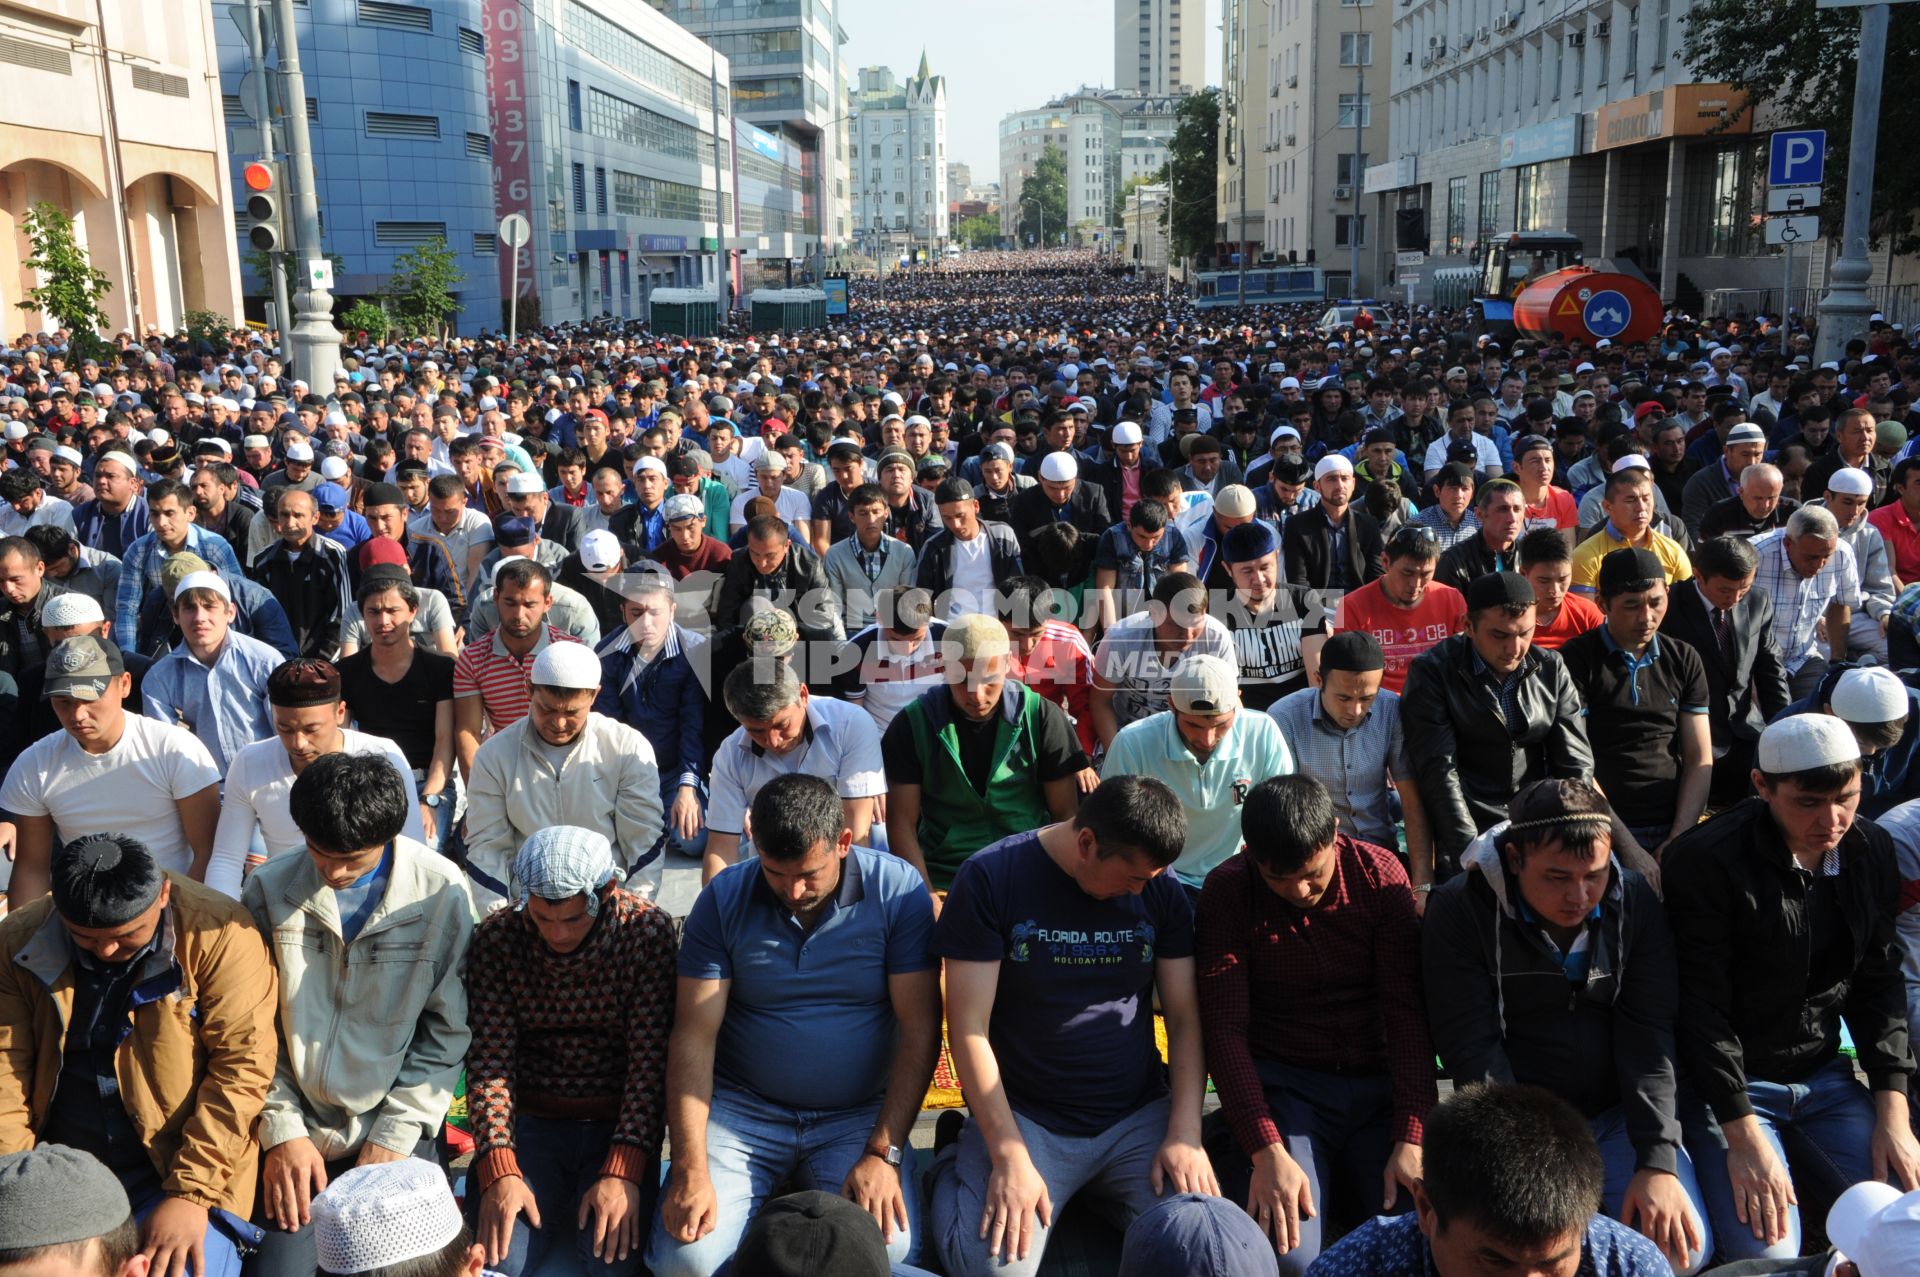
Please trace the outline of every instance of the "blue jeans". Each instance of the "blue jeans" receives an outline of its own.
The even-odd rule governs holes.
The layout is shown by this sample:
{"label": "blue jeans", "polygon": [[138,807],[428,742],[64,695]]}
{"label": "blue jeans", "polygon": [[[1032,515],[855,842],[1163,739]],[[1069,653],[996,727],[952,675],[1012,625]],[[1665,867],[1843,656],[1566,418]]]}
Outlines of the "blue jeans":
{"label": "blue jeans", "polygon": [[[1356,1223],[1381,1212],[1385,1166],[1393,1147],[1391,1081],[1386,1077],[1350,1077],[1268,1061],[1255,1062],[1273,1118],[1283,1133],[1289,1156],[1303,1169],[1311,1188],[1316,1214],[1300,1221],[1299,1244],[1278,1258],[1281,1277],[1300,1277],[1329,1243],[1328,1225],[1335,1222]],[[1239,1205],[1248,1200],[1253,1164],[1235,1143],[1232,1157],[1218,1169],[1222,1197]],[[1402,1214],[1413,1205],[1403,1188],[1389,1214]]]}
{"label": "blue jeans", "polygon": [[[1069,1200],[1085,1188],[1100,1200],[1098,1205],[1122,1229],[1158,1202],[1149,1181],[1153,1160],[1166,1135],[1171,1102],[1162,1097],[1093,1136],[1058,1136],[1017,1113],[1013,1115],[1029,1156],[1046,1186],[1056,1222]],[[1034,1277],[1040,1270],[1050,1230],[1036,1226],[1028,1257],[1003,1263],[988,1254],[988,1243],[978,1236],[984,1198],[992,1167],[978,1124],[969,1122],[957,1144],[943,1151],[933,1165],[929,1209],[932,1234],[950,1277]]]}
{"label": "blue jeans", "polygon": [[[1627,1188],[1638,1169],[1638,1155],[1629,1137],[1623,1109],[1617,1106],[1589,1120],[1589,1124],[1602,1156],[1605,1170],[1602,1211],[1609,1218],[1618,1219]],[[1677,1153],[1676,1176],[1700,1227],[1704,1243],[1697,1260],[1676,1271],[1677,1277],[1690,1277],[1704,1267],[1714,1253],[1713,1231],[1691,1157],[1684,1145]]]}
{"label": "blue jeans", "polygon": [[[524,1214],[516,1218],[507,1255],[493,1270],[505,1277],[535,1277],[556,1247],[572,1245],[582,1271],[590,1277],[633,1277],[641,1271],[642,1256],[638,1247],[623,1261],[603,1262],[593,1257],[591,1233],[576,1229],[581,1200],[600,1177],[615,1125],[613,1121],[569,1121],[520,1115],[516,1118],[515,1151],[520,1171],[534,1195],[543,1226],[530,1229]],[[653,1158],[640,1183],[639,1217],[643,1221],[652,1218],[659,1191],[658,1157]]]}
{"label": "blue jeans", "polygon": [[[203,1277],[240,1277],[242,1258],[237,1242],[237,1235],[244,1229],[249,1249],[256,1243],[255,1230],[246,1222],[219,1210],[210,1210],[203,1245],[205,1268]],[[165,1194],[154,1192],[144,1200],[134,1199],[132,1206],[135,1224],[143,1230],[148,1219],[165,1199]]]}
{"label": "blue jeans", "polygon": [[[655,1277],[715,1277],[726,1272],[742,1235],[763,1204],[782,1187],[838,1193],[852,1167],[862,1158],[879,1116],[880,1102],[833,1110],[796,1110],[772,1102],[752,1092],[716,1082],[709,1114],[706,1145],[709,1176],[716,1200],[716,1224],[712,1232],[689,1244],[669,1237],[657,1215],[645,1258]],[[915,1257],[921,1232],[918,1181],[913,1150],[907,1146],[900,1174],[909,1222],[907,1230],[896,1230],[887,1251],[891,1262],[910,1263]]]}
{"label": "blue jeans", "polygon": [[[1854,1076],[1851,1062],[1842,1056],[1823,1067],[1801,1083],[1784,1084],[1749,1078],[1747,1094],[1765,1137],[1795,1182],[1797,1194],[1804,1199],[1808,1186],[1817,1183],[1834,1196],[1856,1183],[1873,1178],[1870,1148],[1876,1113],[1870,1093]],[[1722,1258],[1729,1261],[1754,1258],[1786,1259],[1800,1255],[1803,1231],[1798,1208],[1789,1206],[1785,1238],[1766,1247],[1737,1216],[1726,1163],[1727,1143],[1719,1124],[1705,1104],[1682,1102],[1684,1137],[1693,1161]]]}
{"label": "blue jeans", "polygon": [[671,818],[672,807],[681,786],[678,776],[661,780],[662,812],[666,822],[660,845],[663,852],[673,852],[698,860],[704,855],[708,837],[705,819],[708,806],[708,795],[704,786],[695,787],[701,818],[700,828],[692,839],[683,839],[674,831]]}

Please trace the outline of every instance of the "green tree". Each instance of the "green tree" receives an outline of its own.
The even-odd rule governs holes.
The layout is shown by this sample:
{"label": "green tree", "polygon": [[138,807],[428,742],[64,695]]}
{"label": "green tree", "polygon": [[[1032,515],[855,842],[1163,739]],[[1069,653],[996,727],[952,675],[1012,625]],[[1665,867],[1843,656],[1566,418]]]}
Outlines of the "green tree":
{"label": "green tree", "polygon": [[959,243],[976,249],[994,247],[1000,236],[1000,225],[997,217],[983,214],[963,219],[955,228],[954,237]]}
{"label": "green tree", "polygon": [[[249,249],[242,257],[246,267],[261,283],[262,287],[271,288],[270,272],[274,255],[260,249]],[[299,290],[301,277],[298,263],[291,252],[280,252],[279,257],[289,296]],[[336,279],[345,272],[345,260],[339,253],[327,252],[321,255],[332,263]]]}
{"label": "green tree", "polygon": [[1058,146],[1049,140],[1035,165],[1034,172],[1027,177],[1021,188],[1017,237],[1023,246],[1032,235],[1035,243],[1041,243],[1043,228],[1045,241],[1057,243],[1061,234],[1067,230],[1067,195],[1065,158]]}
{"label": "green tree", "polygon": [[24,264],[35,272],[38,282],[17,305],[20,310],[44,312],[69,331],[76,355],[99,355],[109,349],[99,333],[108,321],[100,303],[112,286],[106,274],[93,267],[85,249],[77,242],[71,217],[54,204],[40,202],[30,206],[22,225],[33,251]]}
{"label": "green tree", "polygon": [[[1828,227],[1837,231],[1844,211],[1860,17],[1857,8],[1819,9],[1814,0],[1776,0],[1765,7],[1765,21],[1756,21],[1752,0],[1699,0],[1686,18],[1686,37],[1681,46],[1697,80],[1726,82],[1756,97],[1769,99],[1797,127],[1826,128],[1828,149],[1821,216]],[[1909,89],[1920,80],[1920,11],[1898,3],[1891,8],[1873,190],[1873,232],[1876,238],[1890,237],[1895,254],[1920,252],[1920,167],[1907,162],[1906,148],[1920,132],[1920,96]]]}
{"label": "green tree", "polygon": [[384,342],[392,322],[384,307],[374,300],[362,299],[356,301],[338,316],[337,322],[343,333],[350,335],[365,331],[369,343],[380,344]]}
{"label": "green tree", "polygon": [[1209,88],[1185,98],[1176,111],[1176,131],[1169,145],[1168,179],[1171,185],[1171,246],[1175,258],[1193,257],[1211,248],[1217,239],[1216,184],[1220,105],[1218,88]]}
{"label": "green tree", "polygon": [[412,335],[437,335],[444,331],[447,322],[460,308],[453,293],[464,281],[455,252],[440,237],[418,246],[396,259],[388,296],[397,312],[395,327]]}

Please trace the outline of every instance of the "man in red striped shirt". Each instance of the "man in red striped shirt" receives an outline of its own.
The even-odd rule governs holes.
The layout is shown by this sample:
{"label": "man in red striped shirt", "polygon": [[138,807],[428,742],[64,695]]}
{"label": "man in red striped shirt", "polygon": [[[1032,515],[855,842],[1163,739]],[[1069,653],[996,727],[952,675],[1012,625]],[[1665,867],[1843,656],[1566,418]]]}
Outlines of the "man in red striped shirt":
{"label": "man in red striped shirt", "polygon": [[502,559],[495,573],[495,602],[499,616],[498,628],[469,642],[456,657],[453,680],[456,751],[462,774],[471,776],[475,755],[485,734],[502,730],[526,715],[531,697],[529,678],[534,659],[552,642],[577,642],[572,636],[546,622],[552,605],[552,576],[546,566],[531,558],[515,557]]}
{"label": "man in red striped shirt", "polygon": [[1341,835],[1330,796],[1318,779],[1297,775],[1268,778],[1251,788],[1242,809],[1243,851],[1208,873],[1195,917],[1198,988],[1207,1061],[1240,1155],[1220,1165],[1220,1188],[1274,1237],[1283,1277],[1299,1277],[1318,1256],[1329,1219],[1339,1228],[1378,1213],[1406,1212],[1422,1175],[1421,1144],[1425,1117],[1437,1100],[1434,1054],[1422,1009],[1418,925],[1407,874],[1391,851]]}

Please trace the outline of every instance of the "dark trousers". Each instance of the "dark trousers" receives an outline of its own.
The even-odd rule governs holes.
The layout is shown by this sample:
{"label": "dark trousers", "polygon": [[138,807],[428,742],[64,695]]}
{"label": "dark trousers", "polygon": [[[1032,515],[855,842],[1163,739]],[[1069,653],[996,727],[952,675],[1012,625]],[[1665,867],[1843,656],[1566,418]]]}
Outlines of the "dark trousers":
{"label": "dark trousers", "polygon": [[[256,1210],[256,1222],[266,1232],[256,1252],[247,1262],[248,1277],[315,1277],[317,1259],[313,1225],[309,1223],[289,1232],[269,1220],[264,1211],[264,1188],[260,1195],[261,1204]],[[357,1154],[324,1163],[328,1184],[357,1164]],[[421,1140],[411,1155],[427,1161],[437,1161],[436,1145],[431,1138]]]}
{"label": "dark trousers", "polygon": [[1709,793],[1709,809],[1715,811],[1734,805],[1752,792],[1751,775],[1755,758],[1755,741],[1735,737],[1728,741],[1726,754],[1714,760]]}
{"label": "dark trousers", "polygon": [[[1402,1188],[1392,1210],[1382,1212],[1383,1174],[1393,1146],[1391,1083],[1387,1077],[1349,1077],[1261,1060],[1256,1064],[1275,1123],[1282,1132],[1290,1157],[1301,1166],[1311,1186],[1316,1215],[1300,1222],[1300,1245],[1278,1259],[1281,1277],[1299,1277],[1334,1239],[1371,1215],[1404,1213],[1413,1203]],[[1251,1159],[1235,1143],[1215,1167],[1223,1197],[1245,1207],[1252,1174]]]}
{"label": "dark trousers", "polygon": [[[503,1277],[527,1277],[539,1273],[554,1247],[573,1246],[586,1277],[632,1277],[642,1271],[648,1231],[655,1214],[660,1182],[657,1153],[641,1180],[638,1220],[640,1242],[624,1261],[602,1262],[592,1255],[592,1233],[576,1229],[581,1200],[599,1179],[615,1125],[612,1121],[568,1121],[520,1115],[516,1118],[515,1149],[519,1169],[536,1199],[543,1227],[530,1229],[524,1215],[516,1219],[507,1255],[494,1270]],[[478,1194],[470,1196],[477,1211]]]}

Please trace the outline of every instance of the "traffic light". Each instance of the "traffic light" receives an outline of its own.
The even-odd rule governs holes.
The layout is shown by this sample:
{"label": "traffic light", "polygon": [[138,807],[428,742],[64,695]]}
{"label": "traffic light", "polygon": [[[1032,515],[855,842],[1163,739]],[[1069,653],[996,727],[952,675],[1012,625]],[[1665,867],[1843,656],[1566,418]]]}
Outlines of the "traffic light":
{"label": "traffic light", "polygon": [[269,162],[251,162],[244,167],[242,176],[247,191],[245,208],[250,222],[247,231],[248,242],[255,249],[272,252],[286,247],[281,165]]}

